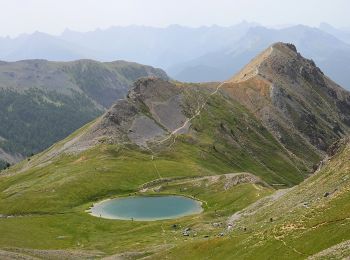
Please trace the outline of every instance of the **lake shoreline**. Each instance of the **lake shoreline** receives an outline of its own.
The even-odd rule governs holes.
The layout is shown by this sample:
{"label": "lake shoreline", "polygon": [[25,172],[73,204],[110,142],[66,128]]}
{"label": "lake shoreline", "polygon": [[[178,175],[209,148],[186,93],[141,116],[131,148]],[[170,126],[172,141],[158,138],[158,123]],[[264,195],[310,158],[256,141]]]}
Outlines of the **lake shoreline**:
{"label": "lake shoreline", "polygon": [[[177,219],[183,217],[202,213],[204,210],[202,206],[203,202],[190,197],[178,195],[165,195],[158,194],[156,195],[144,195],[136,196],[136,195],[124,197],[110,198],[95,203],[86,211],[89,215],[106,219],[128,221],[156,221],[173,219]],[[113,212],[113,214],[109,213],[111,207],[119,204],[123,204],[124,211],[128,209],[134,211],[133,215],[125,217],[125,212],[119,213]],[[144,217],[139,216],[138,214],[156,214],[159,210],[160,216]],[[164,210],[179,211],[168,215],[164,215]],[[139,205],[135,205],[132,209],[132,205],[139,199],[143,200],[143,203]],[[177,206],[177,208],[169,207],[169,203],[164,203],[169,200]],[[156,201],[158,205],[152,204],[151,199]],[[181,206],[186,206],[185,210],[181,211]],[[149,210],[145,205],[149,202]],[[138,208],[143,208],[143,212]],[[162,209],[160,205],[164,204]],[[135,210],[137,213],[135,216]]]}

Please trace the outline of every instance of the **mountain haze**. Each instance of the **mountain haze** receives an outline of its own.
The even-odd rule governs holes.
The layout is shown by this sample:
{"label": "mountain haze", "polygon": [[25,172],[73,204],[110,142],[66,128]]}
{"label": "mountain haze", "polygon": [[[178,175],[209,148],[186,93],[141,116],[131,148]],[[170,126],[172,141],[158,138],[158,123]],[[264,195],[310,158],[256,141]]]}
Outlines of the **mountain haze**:
{"label": "mountain haze", "polygon": [[69,61],[83,58],[104,61],[110,61],[118,59],[128,60],[163,68],[171,77],[181,81],[193,82],[216,81],[226,80],[233,74],[237,72],[254,57],[273,43],[281,41],[293,43],[305,56],[314,60],[324,72],[339,84],[348,89],[350,88],[350,80],[348,76],[349,67],[350,47],[347,37],[347,31],[338,29],[322,23],[319,28],[315,28],[301,25],[285,27],[281,29],[272,29],[253,23],[243,22],[236,25],[227,27],[217,26],[206,26],[195,28],[174,25],[164,28],[141,26],[114,27],[87,32],[78,32],[66,29],[60,36],[52,36],[44,33],[36,32],[32,34],[25,34],[15,38],[0,38],[0,60],[15,61],[25,59],[44,59],[58,61]]}
{"label": "mountain haze", "polygon": [[319,27],[322,30],[330,34],[331,34],[337,38],[349,44],[350,44],[350,30],[345,28],[342,29],[336,28],[329,24],[325,23],[321,23]]}
{"label": "mountain haze", "polygon": [[[88,51],[86,51],[81,47],[57,38],[48,34],[39,32],[35,32],[32,34],[24,34],[19,36],[15,38],[10,38],[6,37],[0,38],[0,48],[1,60],[11,61],[15,61],[29,59],[43,59],[57,61],[70,61],[85,58]],[[91,59],[93,57],[90,55]]]}

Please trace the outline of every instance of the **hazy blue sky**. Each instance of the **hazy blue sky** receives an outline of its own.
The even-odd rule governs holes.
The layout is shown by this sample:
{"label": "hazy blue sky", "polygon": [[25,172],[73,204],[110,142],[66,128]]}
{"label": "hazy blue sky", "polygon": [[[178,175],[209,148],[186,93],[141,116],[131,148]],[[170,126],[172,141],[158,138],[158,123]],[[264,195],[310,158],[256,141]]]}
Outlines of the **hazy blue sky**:
{"label": "hazy blue sky", "polygon": [[32,32],[37,30],[54,34],[58,34],[66,28],[81,31],[87,31],[99,28],[105,28],[115,25],[126,25],[135,24],[140,25],[165,26],[171,24],[178,24],[191,26],[210,25],[214,24],[223,25],[230,25],[238,23],[243,20],[260,23],[264,25],[297,24],[304,24],[316,26],[321,22],[326,22],[339,27],[350,27],[350,0],[227,0],[0,0],[0,35],[17,35],[24,32]]}

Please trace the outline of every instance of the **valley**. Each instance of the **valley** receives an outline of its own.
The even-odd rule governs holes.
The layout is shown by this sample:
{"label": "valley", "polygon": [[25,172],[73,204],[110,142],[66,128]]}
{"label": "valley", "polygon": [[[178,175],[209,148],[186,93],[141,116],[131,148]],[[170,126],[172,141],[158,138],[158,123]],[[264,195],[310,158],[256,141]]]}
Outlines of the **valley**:
{"label": "valley", "polygon": [[[348,257],[349,227],[350,144],[348,138],[350,131],[350,93],[325,76],[313,61],[303,58],[294,45],[275,42],[229,80],[222,82],[200,83],[184,83],[155,75],[136,79],[125,98],[117,100],[100,116],[44,151],[14,165],[0,172],[0,257],[16,256],[25,259],[55,259],[76,258],[85,259],[109,257],[129,259],[257,259],[275,258],[292,259],[304,259],[319,254],[328,256],[339,253],[341,257]],[[95,204],[106,199],[158,196],[183,196],[202,202],[203,212],[179,218],[154,221],[115,220],[91,215],[85,212]]]}

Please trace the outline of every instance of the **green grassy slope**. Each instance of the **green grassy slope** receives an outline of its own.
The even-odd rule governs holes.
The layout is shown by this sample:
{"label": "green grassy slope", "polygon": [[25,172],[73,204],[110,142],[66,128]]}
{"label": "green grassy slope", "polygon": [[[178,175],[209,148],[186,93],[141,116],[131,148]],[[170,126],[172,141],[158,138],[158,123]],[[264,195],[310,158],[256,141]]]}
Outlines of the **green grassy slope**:
{"label": "green grassy slope", "polygon": [[[183,259],[203,259],[207,257],[211,259],[304,259],[328,248],[350,239],[350,206],[348,202],[350,198],[350,144],[348,143],[341,152],[333,157],[322,170],[299,185],[292,189],[269,206],[253,209],[253,214],[245,216],[235,222],[233,230],[228,237],[189,244],[165,253],[169,259],[176,258],[180,253]],[[348,256],[349,250],[338,251],[338,259]],[[339,248],[335,247],[334,256]],[[342,251],[345,255],[339,255]]]}
{"label": "green grassy slope", "polygon": [[[46,249],[69,248],[79,248],[78,244],[84,244],[84,249],[97,249],[107,253],[121,252],[129,250],[144,250],[148,247],[165,243],[167,247],[174,243],[174,236],[178,239],[177,243],[181,244],[185,242],[179,229],[174,233],[171,227],[172,223],[180,223],[182,227],[190,225],[196,228],[199,235],[191,239],[203,239],[204,235],[216,236],[224,227],[212,229],[211,222],[223,222],[230,215],[273,191],[271,187],[247,183],[234,186],[227,190],[223,189],[224,179],[207,187],[204,182],[200,185],[180,184],[177,180],[237,172],[252,172],[271,184],[281,183],[288,186],[301,182],[307,173],[306,167],[288,154],[262,125],[252,117],[248,111],[237,103],[221,94],[208,97],[212,90],[200,90],[201,86],[186,87],[186,111],[190,114],[194,105],[193,98],[199,96],[199,90],[203,98],[207,98],[207,105],[200,115],[194,119],[192,128],[196,130],[184,135],[177,136],[174,144],[172,139],[160,147],[154,144],[153,152],[139,149],[132,145],[114,145],[102,144],[78,154],[61,154],[54,158],[46,157],[50,151],[54,151],[79,135],[89,130],[91,123],[43,153],[31,157],[30,161],[24,161],[8,170],[2,172],[0,179],[0,214],[15,216],[11,218],[0,218],[0,228],[4,235],[0,242],[0,247],[21,247]],[[102,220],[91,216],[84,212],[94,201],[116,196],[127,196],[138,192],[144,183],[165,178],[170,179],[170,185],[160,192],[193,196],[206,202],[205,213],[195,217],[188,217],[178,220],[143,223],[131,223],[123,221]],[[37,239],[33,239],[32,233],[36,233]],[[179,187],[187,188],[180,191]],[[163,235],[162,226],[165,231]]]}
{"label": "green grassy slope", "polygon": [[[182,234],[182,228],[174,231],[171,225],[178,224],[183,228],[189,226],[196,230],[200,239],[205,235],[215,236],[220,232],[221,228],[212,229],[211,222],[224,221],[227,216],[245,207],[256,200],[271,193],[273,189],[257,184],[242,184],[223,190],[223,179],[212,185],[192,185],[190,177],[209,175],[230,171],[230,166],[209,155],[206,163],[200,164],[190,155],[197,152],[190,145],[180,144],[177,149],[181,149],[183,155],[177,154],[176,161],[171,153],[159,155],[152,162],[150,154],[113,146],[102,146],[77,156],[65,156],[45,167],[30,170],[14,176],[2,176],[0,188],[1,192],[0,213],[14,216],[10,218],[0,218],[0,227],[2,234],[0,241],[0,247],[4,248],[13,247],[18,247],[42,249],[96,249],[109,254],[119,252],[138,250],[147,252],[152,246],[163,245],[167,247],[177,244],[185,243]],[[193,196],[205,202],[205,212],[197,216],[181,218],[177,220],[150,222],[138,222],[105,220],[90,216],[84,212],[94,201],[113,196],[127,196],[134,193],[138,194],[141,185],[160,177],[164,178],[176,178],[168,181],[169,185],[162,190],[161,194],[174,193],[189,196]],[[188,181],[182,192],[178,191],[178,181],[181,177]],[[229,209],[228,204],[232,205]]]}

